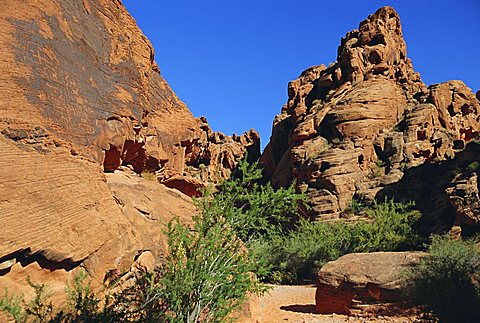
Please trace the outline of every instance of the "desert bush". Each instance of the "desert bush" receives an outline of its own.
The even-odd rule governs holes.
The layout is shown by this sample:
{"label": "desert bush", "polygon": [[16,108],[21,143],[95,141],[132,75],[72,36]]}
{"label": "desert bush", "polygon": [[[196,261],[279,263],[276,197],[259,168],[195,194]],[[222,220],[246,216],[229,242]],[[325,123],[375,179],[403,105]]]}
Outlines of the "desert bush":
{"label": "desert bush", "polygon": [[273,237],[267,244],[269,246],[267,262],[269,265],[269,272],[262,277],[267,281],[275,283],[292,284],[309,282],[313,280],[316,271],[324,264],[328,261],[336,259],[350,250],[351,246],[347,245],[351,242],[351,232],[347,226],[343,224],[336,224],[334,225],[321,222],[313,222],[306,220],[302,220],[296,229],[285,235],[278,235]]}
{"label": "desert bush", "polygon": [[428,250],[429,256],[421,260],[420,264],[405,273],[404,284],[407,295],[414,303],[425,306],[427,310],[432,312],[441,322],[477,322],[480,315],[480,252],[474,242],[453,240],[446,236],[434,236]]}
{"label": "desert bush", "polygon": [[369,220],[350,223],[338,222],[330,223],[301,220],[295,229],[286,234],[277,234],[257,241],[248,245],[252,256],[256,259],[261,270],[258,274],[263,280],[276,283],[296,284],[314,281],[316,273],[326,262],[338,259],[342,255],[353,252],[396,251],[415,249],[421,248],[423,240],[415,231],[414,226],[420,216],[419,212],[412,209],[413,205],[397,203],[392,200],[386,200],[362,211],[369,216]]}
{"label": "desert bush", "polygon": [[236,233],[244,242],[264,236],[272,236],[293,227],[295,223],[299,220],[298,214],[300,206],[306,202],[306,196],[295,192],[295,183],[286,188],[274,189],[270,183],[262,185],[258,183],[262,178],[262,172],[257,163],[247,163],[246,158],[239,162],[237,170],[230,179],[226,180],[220,185],[212,203],[216,207]]}
{"label": "desert bush", "polygon": [[169,254],[165,263],[161,281],[161,294],[168,305],[168,309],[165,313],[165,321],[174,322],[195,322],[199,321],[210,322],[222,322],[246,300],[247,293],[260,293],[264,288],[249,274],[253,268],[243,245],[216,207],[210,206],[211,202],[208,195],[202,199],[203,206],[200,214],[195,218],[193,231],[178,222],[170,223],[168,230]]}
{"label": "desert bush", "polygon": [[414,209],[414,203],[402,203],[396,202],[392,199],[387,199],[382,202],[376,202],[370,207],[366,208],[365,212],[371,221],[359,222],[352,226],[353,233],[352,236],[354,244],[353,252],[393,251],[399,251],[417,249],[423,245],[424,239],[415,229],[416,223],[420,219],[421,213]]}
{"label": "desert bush", "polygon": [[412,204],[403,204],[388,199],[381,203],[375,203],[368,208],[355,200],[349,211],[367,216],[368,220],[350,224],[340,223],[329,224],[321,222],[312,222],[299,216],[299,212],[306,203],[307,196],[295,192],[295,183],[288,187],[275,190],[269,183],[262,185],[258,183],[263,177],[257,163],[249,164],[245,159],[238,164],[238,169],[230,179],[224,181],[210,201],[210,207],[216,208],[218,213],[222,214],[231,227],[247,246],[256,275],[263,281],[278,283],[300,283],[313,280],[316,272],[325,263],[351,252],[391,251],[415,249],[422,245],[422,240],[414,228],[421,214],[414,210]]}
{"label": "desert bush", "polygon": [[243,244],[222,214],[222,208],[211,195],[208,190],[196,203],[200,213],[194,217],[192,228],[175,220],[169,223],[166,232],[168,243],[168,254],[163,264],[153,272],[145,272],[136,275],[135,284],[115,296],[117,309],[121,308],[127,319],[135,321],[186,322],[224,322],[246,301],[247,293],[261,293],[265,288],[251,274],[253,267]]}
{"label": "desert bush", "polygon": [[3,312],[9,316],[17,323],[30,322],[44,322],[52,320],[54,317],[54,308],[52,304],[49,300],[49,293],[45,284],[36,284],[27,277],[27,282],[30,287],[34,289],[34,296],[29,302],[25,301],[24,296],[12,294],[6,289],[3,298],[0,298],[0,311]]}
{"label": "desert bush", "polygon": [[2,298],[0,298],[0,311],[9,316],[16,322],[24,322],[27,320],[23,318],[27,315],[23,308],[24,302],[23,296],[19,295],[12,294],[6,289]]}
{"label": "desert bush", "polygon": [[107,323],[120,321],[124,316],[123,312],[117,311],[119,310],[112,305],[113,298],[105,294],[102,302],[99,296],[92,291],[91,287],[91,283],[86,272],[81,270],[77,275],[75,275],[72,282],[67,284],[65,290],[67,301],[66,306],[55,311],[55,318],[50,322],[66,322],[70,323],[97,322]]}

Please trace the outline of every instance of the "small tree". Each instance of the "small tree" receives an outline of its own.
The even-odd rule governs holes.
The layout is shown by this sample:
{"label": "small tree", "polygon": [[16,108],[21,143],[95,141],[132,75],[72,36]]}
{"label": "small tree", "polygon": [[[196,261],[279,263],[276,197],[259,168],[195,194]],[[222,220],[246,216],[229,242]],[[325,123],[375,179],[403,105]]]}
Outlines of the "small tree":
{"label": "small tree", "polygon": [[355,247],[351,250],[355,252],[392,251],[399,251],[415,249],[422,245],[423,239],[415,229],[416,224],[421,217],[421,213],[413,208],[415,204],[411,203],[400,203],[396,202],[392,199],[387,199],[380,203],[375,201],[371,208],[365,208],[365,211],[372,222],[358,222],[355,227],[355,232],[353,236],[355,240]]}
{"label": "small tree", "polygon": [[176,221],[170,223],[167,232],[169,251],[163,270],[163,276],[161,280],[161,294],[168,306],[164,319],[170,322],[195,322],[199,321],[210,322],[223,322],[232,312],[240,307],[245,300],[248,292],[259,293],[264,289],[251,275],[252,267],[245,249],[233,230],[225,220],[218,205],[212,202],[209,192],[200,201],[200,214],[194,218],[193,230]]}

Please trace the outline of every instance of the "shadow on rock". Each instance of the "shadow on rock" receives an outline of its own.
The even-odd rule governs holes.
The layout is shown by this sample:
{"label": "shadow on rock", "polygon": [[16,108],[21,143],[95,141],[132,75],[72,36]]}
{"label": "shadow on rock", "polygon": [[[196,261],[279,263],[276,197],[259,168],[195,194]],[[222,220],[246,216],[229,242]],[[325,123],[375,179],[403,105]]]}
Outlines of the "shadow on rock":
{"label": "shadow on rock", "polygon": [[474,142],[468,144],[464,151],[459,152],[453,159],[435,163],[427,163],[406,170],[403,177],[399,182],[386,186],[378,192],[375,198],[381,200],[392,197],[396,201],[403,202],[414,201],[416,207],[423,215],[419,223],[419,230],[424,233],[439,233],[447,231],[455,224],[460,225],[464,234],[468,235],[478,231],[480,223],[477,210],[473,210],[470,202],[466,201],[467,195],[478,196],[478,186],[476,178],[480,170],[480,145]]}
{"label": "shadow on rock", "polygon": [[315,307],[315,304],[303,305],[297,304],[295,305],[281,306],[280,309],[286,311],[300,313],[304,313],[317,314]]}

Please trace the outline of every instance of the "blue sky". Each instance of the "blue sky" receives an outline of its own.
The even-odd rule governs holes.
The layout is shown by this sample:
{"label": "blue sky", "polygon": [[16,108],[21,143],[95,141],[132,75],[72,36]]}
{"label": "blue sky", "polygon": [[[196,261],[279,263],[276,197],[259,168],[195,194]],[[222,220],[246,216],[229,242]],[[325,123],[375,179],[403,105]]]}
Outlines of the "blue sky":
{"label": "blue sky", "polygon": [[329,63],[335,61],[340,38],[347,32],[358,27],[359,22],[385,4],[393,6],[400,14],[409,57],[427,85],[460,78],[475,92],[480,90],[480,0],[437,0],[368,1],[348,0],[341,1],[301,0],[189,0],[122,0],[155,48],[157,61],[163,75],[177,94],[189,107],[195,116],[206,116],[213,130],[240,134],[253,127],[261,133],[263,147],[268,143],[273,119],[287,99],[286,88],[289,81],[294,79],[309,66]]}

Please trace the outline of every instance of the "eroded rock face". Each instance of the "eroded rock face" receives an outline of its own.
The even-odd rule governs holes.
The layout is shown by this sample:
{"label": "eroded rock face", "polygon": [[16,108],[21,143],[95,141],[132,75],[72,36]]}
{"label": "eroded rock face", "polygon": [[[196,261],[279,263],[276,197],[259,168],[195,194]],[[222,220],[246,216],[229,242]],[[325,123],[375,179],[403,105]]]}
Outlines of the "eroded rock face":
{"label": "eroded rock face", "polygon": [[[197,166],[199,162],[214,164],[222,171],[225,167],[215,150],[226,151],[237,157],[248,146],[258,145],[258,136],[254,131],[234,139],[221,134],[215,135],[209,128],[205,118],[195,119],[185,105],[181,102],[162,77],[155,61],[153,47],[136,25],[133,19],[119,1],[94,0],[77,1],[67,0],[32,1],[25,2],[20,10],[8,10],[16,4],[11,1],[2,1],[2,43],[3,76],[0,126],[2,130],[21,133],[16,141],[48,151],[61,147],[103,165],[105,171],[114,171],[120,164],[132,164],[136,171],[168,169],[181,173],[187,165]],[[234,164],[236,160],[228,160],[224,165]],[[252,154],[259,154],[252,148]]]}
{"label": "eroded rock face", "polygon": [[428,254],[421,252],[375,252],[373,253],[362,253],[348,254],[323,266],[317,275],[316,309],[318,313],[327,314],[335,313],[344,314],[354,314],[366,309],[371,304],[389,303],[402,301],[401,280],[402,271],[418,264],[421,258]]}
{"label": "eroded rock face", "polygon": [[231,136],[227,136],[219,132],[212,132],[205,119],[201,117],[202,127],[205,136],[201,142],[196,140],[185,142],[184,161],[184,165],[181,171],[166,167],[156,172],[160,182],[168,187],[177,189],[189,196],[199,196],[201,189],[206,187],[208,183],[214,183],[221,179],[228,178],[240,159],[242,159],[247,153],[249,162],[258,160],[260,153],[260,136],[255,130],[251,130],[240,136],[235,135]]}
{"label": "eroded rock face", "polygon": [[124,272],[138,256],[147,250],[157,257],[166,248],[160,229],[173,215],[187,220],[195,211],[188,198],[177,190],[173,191],[156,182],[148,182],[134,174],[121,180],[110,174],[127,165],[137,173],[154,172],[168,183],[168,178],[177,175],[213,181],[228,175],[247,149],[252,159],[259,156],[259,135],[254,131],[232,137],[211,131],[205,118],[196,119],[164,80],[155,61],[153,48],[119,0],[26,0],[19,6],[18,1],[6,0],[0,2],[0,71],[2,76],[0,91],[0,218],[2,229],[0,236],[0,286],[26,286],[25,275],[43,277],[40,281],[61,281],[82,266],[94,279],[94,284],[101,283],[107,272]]}
{"label": "eroded rock face", "polygon": [[478,137],[480,109],[479,102],[469,88],[461,81],[452,81],[426,87],[408,59],[399,17],[392,7],[383,7],[361,23],[359,29],[348,33],[342,40],[338,50],[337,62],[328,67],[323,65],[311,67],[303,72],[298,79],[289,83],[288,90],[289,100],[274,121],[272,136],[261,159],[268,174],[276,186],[284,186],[296,179],[299,190],[309,194],[313,217],[321,219],[338,218],[354,197],[371,202],[383,188],[401,180],[406,169],[428,163],[436,163],[452,158],[470,142]]}

